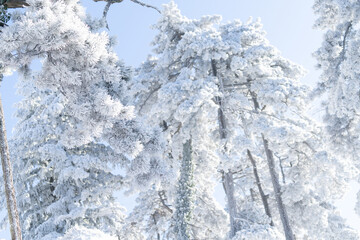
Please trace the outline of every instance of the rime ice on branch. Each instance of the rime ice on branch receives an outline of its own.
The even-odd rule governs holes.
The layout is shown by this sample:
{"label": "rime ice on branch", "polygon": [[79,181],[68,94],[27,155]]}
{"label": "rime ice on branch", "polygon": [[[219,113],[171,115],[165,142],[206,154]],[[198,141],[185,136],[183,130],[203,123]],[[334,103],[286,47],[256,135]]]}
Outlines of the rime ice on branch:
{"label": "rime ice on branch", "polygon": [[[360,127],[360,97],[359,93],[360,87],[359,77],[360,69],[358,63],[360,59],[360,37],[359,24],[360,2],[348,0],[316,0],[313,7],[315,13],[318,17],[315,23],[315,27],[322,30],[326,30],[322,45],[314,54],[318,64],[318,68],[322,70],[318,86],[313,93],[313,97],[325,96],[322,107],[325,107],[324,121],[326,125],[327,134],[326,138],[329,139],[329,149],[339,157],[348,170],[355,166],[359,174],[360,167],[360,139],[359,135]],[[356,209],[359,209],[360,203],[358,200]],[[358,173],[355,180],[359,181],[359,175]]]}

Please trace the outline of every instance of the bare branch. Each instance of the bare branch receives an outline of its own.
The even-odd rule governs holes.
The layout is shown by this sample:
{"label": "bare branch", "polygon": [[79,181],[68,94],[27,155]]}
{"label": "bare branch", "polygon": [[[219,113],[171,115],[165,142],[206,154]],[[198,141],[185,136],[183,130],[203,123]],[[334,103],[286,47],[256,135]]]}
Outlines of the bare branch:
{"label": "bare branch", "polygon": [[160,84],[159,86],[158,86],[152,90],[146,98],[144,102],[140,105],[139,112],[141,112],[143,108],[146,104],[147,102],[153,94],[159,90],[160,90],[161,86]]}
{"label": "bare branch", "polygon": [[161,14],[161,11],[157,8],[151,5],[149,5],[145,3],[135,0],[129,0],[131,1],[142,6],[154,9],[159,13]]}
{"label": "bare branch", "polygon": [[170,205],[167,205],[165,201],[167,200],[165,195],[165,191],[163,190],[161,191],[160,192],[159,190],[158,195],[162,204],[165,208],[166,209],[171,213],[173,213],[173,210],[168,206]]}
{"label": "bare branch", "polygon": [[107,15],[111,5],[111,4],[115,3],[112,1],[108,1],[104,9],[103,14],[103,19],[105,23],[105,25],[108,30],[110,30],[108,24],[107,19]]}
{"label": "bare branch", "polygon": [[[109,29],[108,24],[106,19],[107,15],[108,12],[111,5],[111,4],[116,3],[120,3],[124,1],[122,0],[94,0],[95,2],[102,1],[106,1],[107,3],[104,9],[103,16],[104,22],[105,20],[106,28]],[[129,0],[131,1],[142,6],[154,9],[161,14],[160,10],[159,9],[155,7],[139,1],[135,0]]]}

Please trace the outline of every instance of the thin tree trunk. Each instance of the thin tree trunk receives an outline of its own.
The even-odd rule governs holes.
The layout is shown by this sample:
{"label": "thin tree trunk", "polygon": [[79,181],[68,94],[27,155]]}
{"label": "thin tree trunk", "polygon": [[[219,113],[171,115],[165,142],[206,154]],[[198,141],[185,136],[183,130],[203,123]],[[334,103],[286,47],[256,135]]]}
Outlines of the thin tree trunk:
{"label": "thin tree trunk", "polygon": [[[265,138],[263,134],[261,133],[262,138],[265,151],[267,159],[268,166],[271,178],[276,200],[277,206],[280,216],[284,231],[286,239],[289,240],[295,240],[289,221],[287,213],[281,197],[281,188],[279,182],[278,177],[275,170],[275,165],[272,152],[269,148],[268,146],[268,142]],[[258,101],[257,100],[257,96],[254,92],[249,89],[251,97],[252,98],[256,114],[257,113],[259,113],[260,105]]]}
{"label": "thin tree trunk", "polygon": [[[237,225],[235,219],[237,215],[237,207],[234,190],[234,185],[233,174],[230,170],[227,172],[223,172],[223,178],[222,176],[224,190],[227,198],[227,202],[230,219],[230,238],[234,237],[237,231]],[[219,106],[218,111],[219,133],[221,139],[226,139],[227,135],[226,123],[223,108],[223,103],[221,97],[216,97],[215,101],[216,101]],[[215,60],[211,60],[211,63],[213,76],[217,77],[217,73],[216,64]],[[220,91],[223,87],[220,79]]]}
{"label": "thin tree trunk", "polygon": [[262,188],[261,183],[257,170],[256,162],[251,153],[248,149],[247,152],[247,154],[252,164],[253,168],[253,170],[257,186],[262,200],[265,212],[270,219],[271,220],[270,225],[273,226],[274,226],[270,209],[268,202],[268,198],[265,194]]}
{"label": "thin tree trunk", "polygon": [[[154,223],[156,227],[157,228],[156,224],[157,226],[157,223],[155,214],[156,213],[152,214],[152,216]],[[157,240],[160,240],[160,235],[158,231],[158,228],[157,230],[156,228],[157,236]]]}
{"label": "thin tree trunk", "polygon": [[192,153],[191,140],[187,140],[183,145],[183,152],[181,168],[180,176],[177,193],[177,197],[175,217],[175,227],[176,239],[183,240],[191,240],[191,233],[190,226],[192,218],[193,198],[193,191],[194,186],[193,177],[194,166],[192,158]]}
{"label": "thin tree trunk", "polygon": [[282,223],[286,239],[289,240],[295,240],[289,221],[285,206],[284,206],[281,195],[281,186],[280,186],[277,174],[275,170],[275,165],[272,152],[269,148],[268,146],[268,142],[265,138],[263,134],[260,135],[262,135],[263,143],[267,159],[269,169],[273,186],[275,195],[275,197],[278,209]]}
{"label": "thin tree trunk", "polygon": [[17,208],[15,190],[13,182],[12,168],[10,160],[10,156],[9,151],[6,134],[5,123],[1,98],[0,99],[0,151],[2,166],[4,182],[7,205],[8,215],[10,225],[11,237],[12,240],[20,240],[22,239],[20,223],[19,216]]}
{"label": "thin tree trunk", "polygon": [[223,173],[223,182],[226,195],[227,199],[227,202],[230,219],[230,238],[234,237],[239,229],[238,229],[235,218],[236,218],[237,212],[236,200],[234,194],[234,188],[233,173],[230,171],[226,173]]}

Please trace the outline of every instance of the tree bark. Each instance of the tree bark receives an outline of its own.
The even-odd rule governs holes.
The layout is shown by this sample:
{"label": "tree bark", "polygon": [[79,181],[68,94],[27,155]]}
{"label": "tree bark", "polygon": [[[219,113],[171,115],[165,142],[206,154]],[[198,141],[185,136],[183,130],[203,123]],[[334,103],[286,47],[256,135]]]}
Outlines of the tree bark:
{"label": "tree bark", "polygon": [[263,134],[260,135],[262,135],[263,143],[267,159],[269,169],[272,182],[274,190],[277,206],[280,216],[284,231],[286,239],[289,240],[295,240],[289,221],[285,206],[284,207],[283,201],[281,195],[281,186],[280,186],[277,174],[275,170],[275,165],[272,152],[269,148],[268,146],[268,142],[265,138]]}
{"label": "tree bark", "polygon": [[268,202],[268,198],[265,194],[262,188],[261,183],[257,170],[256,162],[251,153],[248,149],[247,152],[247,154],[252,164],[253,168],[253,170],[257,186],[262,200],[265,212],[270,219],[271,222],[270,223],[271,226],[274,226],[270,209]]}
{"label": "tree bark", "polygon": [[236,223],[237,210],[236,201],[234,194],[234,188],[233,173],[230,171],[226,173],[223,173],[223,184],[225,192],[227,199],[228,210],[230,218],[230,238],[234,237],[235,236],[237,231],[239,230]]}
{"label": "tree bark", "polygon": [[183,154],[182,159],[180,176],[177,193],[177,197],[175,217],[175,227],[176,239],[183,240],[188,240],[192,239],[190,226],[192,218],[193,196],[193,191],[194,185],[193,178],[194,164],[192,158],[192,152],[191,141],[189,138],[183,145]]}
{"label": "tree bark", "polygon": [[[10,156],[9,151],[6,134],[5,123],[1,98],[0,99],[0,153],[1,157],[2,167],[4,182],[7,205],[8,216],[10,225],[11,237],[12,240],[21,240],[22,238],[21,232],[20,221],[18,212],[17,208],[15,190],[13,182],[12,167],[10,160]],[[0,76],[0,80],[3,78]]]}

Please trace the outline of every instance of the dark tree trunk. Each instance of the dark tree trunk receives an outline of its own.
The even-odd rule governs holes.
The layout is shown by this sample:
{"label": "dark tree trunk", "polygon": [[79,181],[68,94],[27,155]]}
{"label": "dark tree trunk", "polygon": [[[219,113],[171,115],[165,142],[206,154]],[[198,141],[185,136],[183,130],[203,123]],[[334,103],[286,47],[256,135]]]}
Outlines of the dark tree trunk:
{"label": "dark tree trunk", "polygon": [[289,221],[285,206],[284,207],[283,201],[281,195],[281,186],[280,186],[277,174],[275,170],[275,165],[272,152],[269,148],[268,146],[268,142],[265,138],[263,134],[262,135],[263,143],[267,159],[270,174],[274,190],[275,197],[278,209],[282,223],[286,239],[287,240],[295,240]]}
{"label": "dark tree trunk", "polygon": [[[225,192],[227,199],[228,210],[230,218],[230,238],[234,237],[237,231],[238,231],[236,222],[237,210],[237,206],[235,196],[233,174],[230,170],[223,173],[222,179]],[[226,123],[225,118],[222,99],[220,97],[216,97],[215,101],[219,105],[218,112],[219,133],[221,139],[226,139],[227,135]],[[211,61],[212,72],[213,76],[217,78],[217,71],[215,59]],[[221,80],[219,80],[221,86]],[[220,90],[223,88],[220,86]]]}
{"label": "dark tree trunk", "polygon": [[257,170],[256,162],[251,153],[248,149],[247,151],[247,154],[252,164],[253,168],[253,170],[257,186],[262,200],[265,212],[270,219],[271,220],[270,225],[273,226],[274,226],[274,224],[272,220],[272,217],[270,209],[268,202],[268,198],[265,194],[262,188],[261,183]]}

